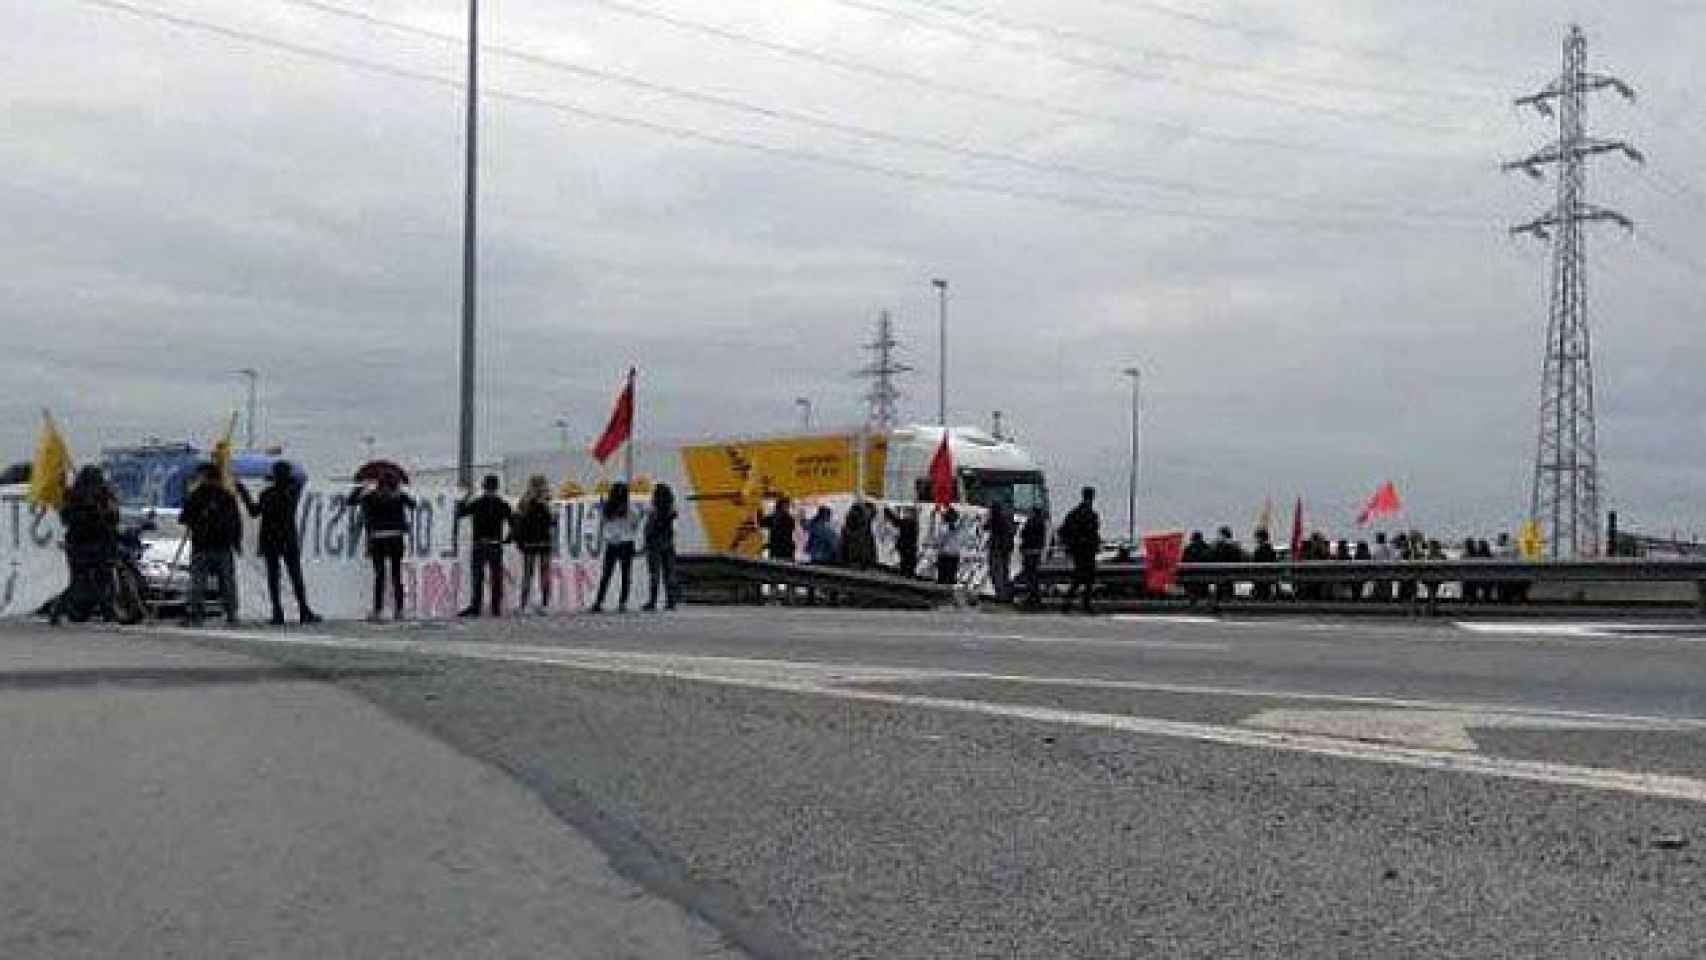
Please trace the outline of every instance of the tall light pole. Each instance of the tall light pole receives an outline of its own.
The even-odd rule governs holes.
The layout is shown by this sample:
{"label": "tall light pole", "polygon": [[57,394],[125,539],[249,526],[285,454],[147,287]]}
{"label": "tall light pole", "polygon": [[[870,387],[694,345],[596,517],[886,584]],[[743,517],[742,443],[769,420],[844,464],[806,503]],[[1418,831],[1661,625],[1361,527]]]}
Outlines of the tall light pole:
{"label": "tall light pole", "polygon": [[256,418],[258,402],[258,388],[259,372],[254,368],[247,367],[235,371],[236,374],[246,378],[248,382],[248,389],[246,419],[246,444],[248,450],[256,450],[257,436]]}
{"label": "tall light pole", "polygon": [[1137,548],[1137,523],[1136,512],[1138,481],[1140,389],[1141,373],[1137,367],[1128,367],[1121,372],[1132,380],[1131,418],[1131,445],[1128,502],[1128,540],[1134,552]]}
{"label": "tall light pole", "polygon": [[947,337],[946,333],[947,315],[947,299],[948,283],[946,279],[937,278],[930,281],[938,293],[939,319],[939,424],[945,428],[947,424],[946,407],[947,385]]}
{"label": "tall light pole", "polygon": [[460,415],[458,453],[458,483],[464,489],[471,489],[474,457],[474,431],[476,288],[476,187],[478,71],[478,0],[469,0],[467,81],[465,125],[465,172],[460,395]]}
{"label": "tall light pole", "polygon": [[809,432],[812,427],[812,420],[813,404],[811,398],[802,396],[795,399],[795,404],[802,412],[802,426],[804,430]]}

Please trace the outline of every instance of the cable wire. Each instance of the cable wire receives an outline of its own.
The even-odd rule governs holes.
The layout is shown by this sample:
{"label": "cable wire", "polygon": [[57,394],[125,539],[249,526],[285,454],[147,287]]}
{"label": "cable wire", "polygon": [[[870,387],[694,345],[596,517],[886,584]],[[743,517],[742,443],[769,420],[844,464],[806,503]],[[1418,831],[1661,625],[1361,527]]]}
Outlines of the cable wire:
{"label": "cable wire", "polygon": [[[793,110],[760,105],[738,99],[669,85],[625,74],[594,68],[508,46],[482,44],[482,49],[520,61],[572,73],[576,75],[782,121],[801,124],[865,140],[925,149],[956,156],[1006,164],[1034,171],[1144,187],[1195,196],[1212,194],[1227,198],[1308,206],[1320,206],[1319,200],[1260,191],[1238,190],[1154,176],[1102,169],[968,146],[934,138],[900,134],[851,124]],[[462,37],[375,16],[319,0],[278,0],[286,4],[298,6],[369,25],[451,44],[463,44]],[[1332,202],[1343,208],[1378,214],[1476,222],[1480,216],[1473,210],[1397,210],[1377,202],[1337,199]]]}
{"label": "cable wire", "polygon": [[[482,97],[541,108],[599,122],[650,132],[675,139],[728,147],[909,182],[1055,204],[1091,212],[1139,214],[1190,221],[1268,227],[1305,232],[1315,231],[1345,233],[1382,229],[1410,231],[1416,224],[1400,220],[1329,220],[1274,217],[1198,209],[1174,208],[1132,202],[1112,196],[1026,189],[878,164],[800,148],[782,147],[594,109],[534,95],[482,87]],[[458,91],[467,89],[462,81],[387,64],[119,0],[80,0],[83,4],[171,25],[187,31],[213,35],[398,79],[416,81]],[[1422,225],[1458,229],[1462,226],[1440,223]]]}

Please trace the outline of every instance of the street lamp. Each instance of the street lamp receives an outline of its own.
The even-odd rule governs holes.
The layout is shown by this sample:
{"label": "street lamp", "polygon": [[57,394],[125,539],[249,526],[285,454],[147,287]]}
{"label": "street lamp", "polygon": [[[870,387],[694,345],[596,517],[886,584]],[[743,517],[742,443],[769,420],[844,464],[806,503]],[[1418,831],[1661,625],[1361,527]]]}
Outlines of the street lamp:
{"label": "street lamp", "polygon": [[938,293],[939,319],[939,425],[947,428],[946,403],[947,336],[946,338],[948,280],[939,278],[930,281]]}
{"label": "street lamp", "polygon": [[256,449],[257,437],[256,421],[259,373],[255,368],[247,367],[234,371],[235,374],[246,378],[248,382],[248,388],[246,422],[246,447],[250,450]]}
{"label": "street lamp", "polygon": [[802,410],[802,426],[804,430],[809,432],[812,427],[812,420],[813,404],[810,398],[804,396],[795,398],[795,405]]}
{"label": "street lamp", "polygon": [[1137,367],[1127,367],[1121,372],[1132,380],[1130,469],[1128,499],[1128,540],[1135,553],[1137,546],[1137,521],[1136,516],[1139,445],[1139,406],[1141,374]]}
{"label": "street lamp", "polygon": [[570,443],[569,432],[570,422],[565,418],[559,418],[553,421],[553,425],[558,429],[560,442],[560,452],[564,457],[568,456]]}
{"label": "street lamp", "polygon": [[464,488],[471,488],[475,442],[476,281],[477,277],[476,244],[478,57],[478,0],[468,0],[467,88],[465,94],[462,305],[458,461],[458,482]]}

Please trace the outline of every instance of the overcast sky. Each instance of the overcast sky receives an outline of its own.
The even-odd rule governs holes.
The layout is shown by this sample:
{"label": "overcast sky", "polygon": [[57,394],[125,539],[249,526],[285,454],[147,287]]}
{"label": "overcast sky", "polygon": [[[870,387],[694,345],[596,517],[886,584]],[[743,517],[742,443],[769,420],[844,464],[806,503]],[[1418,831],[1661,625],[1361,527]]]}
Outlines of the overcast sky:
{"label": "overcast sky", "polygon": [[[597,432],[625,367],[642,368],[641,431],[678,438],[789,429],[804,394],[824,424],[858,419],[860,349],[880,308],[893,309],[913,374],[902,382],[908,419],[934,419],[937,328],[932,276],[950,279],[950,409],[954,422],[986,424],[994,409],[1047,464],[1058,500],[1086,481],[1104,488],[1107,524],[1123,529],[1130,395],[1122,367],[1143,369],[1142,524],[1149,528],[1250,524],[1265,497],[1283,518],[1301,494],[1312,525],[1339,532],[1381,480],[1395,479],[1415,522],[1448,535],[1513,528],[1526,508],[1534,452],[1548,249],[1505,230],[1548,206],[1553,186],[1497,169],[1556,133],[1546,121],[1509,103],[1555,76],[1566,22],[1587,29],[1590,64],[1638,87],[1636,104],[1598,94],[1589,117],[1595,133],[1638,141],[1648,167],[1602,156],[1590,171],[1591,198],[1632,215],[1638,234],[1592,228],[1590,285],[1604,498],[1630,528],[1706,533],[1702,292],[1706,290],[1706,126],[1697,71],[1706,6],[1664,2],[1068,0],[486,0],[483,29],[482,63],[479,438],[481,456],[555,444],[561,416],[581,444]],[[460,0],[0,0],[0,165],[0,318],[0,443],[25,460],[44,404],[64,420],[78,453],[149,434],[207,440],[245,392],[236,367],[263,371],[263,432],[317,469],[349,468],[371,433],[382,452],[421,466],[454,459],[459,325],[463,48],[432,36],[466,29]]]}

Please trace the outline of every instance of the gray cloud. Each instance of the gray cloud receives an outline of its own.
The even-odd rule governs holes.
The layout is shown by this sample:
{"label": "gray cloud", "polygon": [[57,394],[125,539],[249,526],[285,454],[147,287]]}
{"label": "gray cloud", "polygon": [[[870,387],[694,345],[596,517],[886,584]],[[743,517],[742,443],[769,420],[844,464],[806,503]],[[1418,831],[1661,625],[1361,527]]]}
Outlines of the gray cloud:
{"label": "gray cloud", "polygon": [[[1281,514],[1302,494],[1312,523],[1338,532],[1380,479],[1397,480],[1418,523],[1452,533],[1512,527],[1527,500],[1544,310],[1545,248],[1503,232],[1545,206],[1551,186],[1497,173],[1497,162],[1545,141],[1547,124],[1508,105],[1553,72],[1565,14],[1588,27],[1592,60],[1642,88],[1638,105],[1595,102],[1595,128],[1638,138],[1653,159],[1645,175],[1609,161],[1594,169],[1593,190],[1641,222],[1637,240],[1596,232],[1593,301],[1606,490],[1630,523],[1657,530],[1702,528],[1706,457],[1689,442],[1706,422],[1706,390],[1691,373],[1704,336],[1693,321],[1703,274],[1706,136],[1689,93],[1701,8],[1690,4],[1585,2],[1538,16],[1532,4],[1217,3],[1192,8],[1239,29],[1213,29],[1115,0],[960,4],[1162,53],[1149,58],[957,19],[902,0],[880,2],[984,37],[980,40],[823,1],[716,8],[659,0],[632,4],[943,83],[1062,106],[1052,113],[818,65],[624,15],[600,4],[511,0],[488,8],[488,38],[575,63],[974,151],[1030,157],[1032,166],[849,136],[490,56],[486,82],[511,93],[890,170],[921,181],[672,137],[504,99],[487,100],[482,131],[482,452],[553,444],[558,415],[593,434],[628,363],[645,370],[644,423],[657,436],[788,429],[797,395],[811,395],[826,422],[857,416],[859,346],[878,308],[894,309],[917,373],[905,384],[909,414],[934,413],[934,275],[952,278],[952,403],[957,421],[985,422],[995,408],[1048,461],[1058,492],[1085,482],[1124,491],[1128,363],[1145,368],[1144,525],[1247,525],[1266,496]],[[154,434],[207,436],[241,395],[237,366],[264,369],[268,431],[321,470],[346,467],[369,432],[397,456],[428,464],[452,457],[459,284],[460,106],[457,92],[68,3],[11,5],[0,18],[12,54],[0,61],[4,234],[1,445],[25,457],[42,404],[60,412],[80,450]],[[138,4],[442,77],[458,72],[456,48],[271,1],[137,0]],[[335,0],[341,5],[434,30],[462,29],[452,0]],[[1061,54],[1177,77],[1161,84],[1062,62]],[[1243,90],[1315,108],[1213,94],[1204,88]],[[1073,194],[1077,206],[1002,193]],[[1123,496],[1110,497],[1109,525],[1123,527]],[[1178,55],[1247,69],[1192,67]]]}

